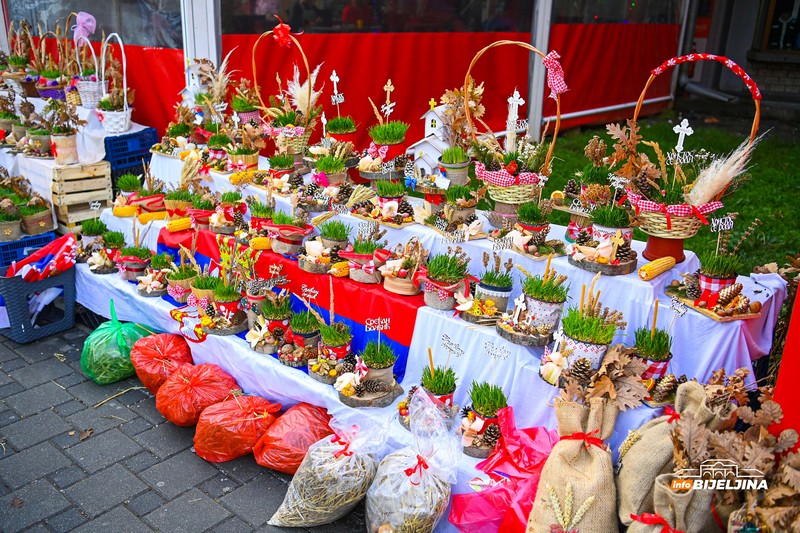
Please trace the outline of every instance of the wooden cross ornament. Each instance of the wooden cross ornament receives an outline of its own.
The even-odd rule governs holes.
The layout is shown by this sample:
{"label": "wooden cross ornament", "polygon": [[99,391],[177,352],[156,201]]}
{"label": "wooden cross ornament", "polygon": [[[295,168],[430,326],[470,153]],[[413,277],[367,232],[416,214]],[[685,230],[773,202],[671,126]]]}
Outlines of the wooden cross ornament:
{"label": "wooden cross ornament", "polygon": [[611,260],[616,260],[616,256],[617,250],[620,245],[624,244],[625,240],[622,236],[622,232],[618,229],[616,233],[610,240],[613,245],[611,256]]}

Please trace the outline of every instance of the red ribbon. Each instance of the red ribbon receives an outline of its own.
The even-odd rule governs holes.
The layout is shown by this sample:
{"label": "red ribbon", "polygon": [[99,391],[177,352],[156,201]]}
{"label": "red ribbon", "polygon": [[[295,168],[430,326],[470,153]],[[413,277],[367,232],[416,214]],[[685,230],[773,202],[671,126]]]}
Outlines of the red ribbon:
{"label": "red ribbon", "polygon": [[648,525],[663,526],[659,533],[685,533],[682,531],[671,527],[666,520],[657,514],[647,513],[643,513],[640,515],[631,514],[631,519]]}
{"label": "red ribbon", "polygon": [[589,433],[577,432],[570,435],[562,436],[561,435],[560,440],[580,440],[585,442],[585,447],[588,449],[591,444],[605,450],[606,447],[602,439],[592,436],[599,433],[599,428]]}
{"label": "red ribbon", "polygon": [[291,34],[291,27],[287,24],[283,22],[281,18],[277,15],[274,16],[281,22],[273,29],[273,36],[275,40],[280,46],[289,48],[291,45],[290,32]]}
{"label": "red ribbon", "polygon": [[316,172],[311,174],[314,182],[314,183],[322,187],[327,187],[329,184],[329,180],[324,172]]}
{"label": "red ribbon", "polygon": [[350,270],[361,270],[368,274],[372,274],[375,272],[376,268],[372,260],[365,264],[361,264],[351,261],[347,264]]}
{"label": "red ribbon", "polygon": [[349,450],[350,442],[343,438],[338,435],[334,435],[331,442],[337,444],[342,444],[344,448],[334,453],[334,457],[338,458],[343,455],[347,456],[351,456],[352,452]]}
{"label": "red ribbon", "polygon": [[51,140],[50,142],[51,152],[54,157],[57,157],[57,146],[55,142]]}
{"label": "red ribbon", "polygon": [[696,206],[692,205],[691,208],[693,213],[704,225],[708,225],[709,223],[707,219],[704,216],[698,209]]}
{"label": "red ribbon", "polygon": [[440,194],[425,194],[425,200],[430,203],[437,206],[441,204],[444,198],[444,196]]}
{"label": "red ribbon", "polygon": [[666,220],[666,224],[667,230],[671,230],[672,229],[671,224],[671,216],[668,210],[666,205],[662,204],[660,204],[660,208],[663,213],[664,213]]}
{"label": "red ribbon", "polygon": [[380,156],[382,160],[386,158],[389,149],[388,145],[381,145],[380,147],[373,142],[371,142],[368,148],[368,155],[374,159]]}
{"label": "red ribbon", "polygon": [[[416,472],[421,476],[424,470],[428,469],[428,465],[422,456],[417,455],[417,462],[415,466],[404,470],[406,476],[410,477]],[[415,481],[410,481],[412,485],[419,485],[421,481],[421,478],[420,481],[414,482]]]}
{"label": "red ribbon", "polygon": [[672,407],[666,405],[665,409],[664,414],[670,417],[667,421],[668,424],[680,420],[681,417],[680,414],[675,411]]}

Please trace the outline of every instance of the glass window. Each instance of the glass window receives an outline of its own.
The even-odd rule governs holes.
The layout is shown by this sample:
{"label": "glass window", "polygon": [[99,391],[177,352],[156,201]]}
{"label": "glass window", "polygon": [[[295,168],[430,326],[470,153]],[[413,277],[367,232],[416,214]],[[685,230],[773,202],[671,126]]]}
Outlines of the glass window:
{"label": "glass window", "polygon": [[92,40],[99,40],[102,33],[118,32],[125,44],[173,48],[182,48],[180,0],[81,0],[6,0],[9,20],[19,21],[24,18],[35,27],[38,21],[48,29],[53,29],[57,21],[62,24],[70,12],[86,11],[96,17],[97,27]]}
{"label": "glass window", "polygon": [[800,2],[793,0],[772,0],[770,3],[763,31],[764,37],[761,49],[765,51],[779,51],[784,52],[800,50],[800,22],[797,17],[800,12]]}
{"label": "glass window", "polygon": [[680,20],[680,0],[559,0],[553,2],[553,10],[552,19],[553,23],[578,24],[601,23],[644,23],[677,24]]}
{"label": "glass window", "polygon": [[529,32],[531,28],[533,2],[529,0],[221,0],[222,32],[226,34],[240,34],[259,33],[272,29],[277,22],[274,15],[278,15],[295,30],[316,33],[391,32],[469,32],[492,31]]}

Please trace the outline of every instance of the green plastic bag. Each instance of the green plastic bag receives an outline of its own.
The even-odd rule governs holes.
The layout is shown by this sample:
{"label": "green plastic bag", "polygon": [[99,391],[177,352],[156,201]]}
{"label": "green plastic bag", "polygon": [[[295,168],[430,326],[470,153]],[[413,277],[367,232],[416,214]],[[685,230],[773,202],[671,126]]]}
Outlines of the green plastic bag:
{"label": "green plastic bag", "polygon": [[103,323],[93,332],[89,335],[84,344],[81,356],[81,366],[85,374],[99,385],[111,384],[135,375],[135,370],[130,358],[131,349],[136,341],[153,333],[136,323],[122,323],[117,319],[113,299],[110,303],[111,320]]}

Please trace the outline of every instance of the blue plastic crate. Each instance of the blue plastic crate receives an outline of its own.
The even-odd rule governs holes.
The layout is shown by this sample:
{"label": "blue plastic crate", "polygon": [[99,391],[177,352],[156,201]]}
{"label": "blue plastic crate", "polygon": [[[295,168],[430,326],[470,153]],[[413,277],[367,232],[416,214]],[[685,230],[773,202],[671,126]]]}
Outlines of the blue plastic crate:
{"label": "blue plastic crate", "polygon": [[141,166],[142,160],[149,161],[151,155],[149,150],[158,140],[157,132],[155,128],[147,128],[143,130],[135,133],[105,137],[106,160],[110,162],[112,171],[119,168],[137,165]]}
{"label": "blue plastic crate", "polygon": [[24,237],[16,241],[0,243],[0,268],[9,266],[12,262],[21,260],[35,250],[49,243],[55,239],[55,232],[49,232],[44,234]]}

